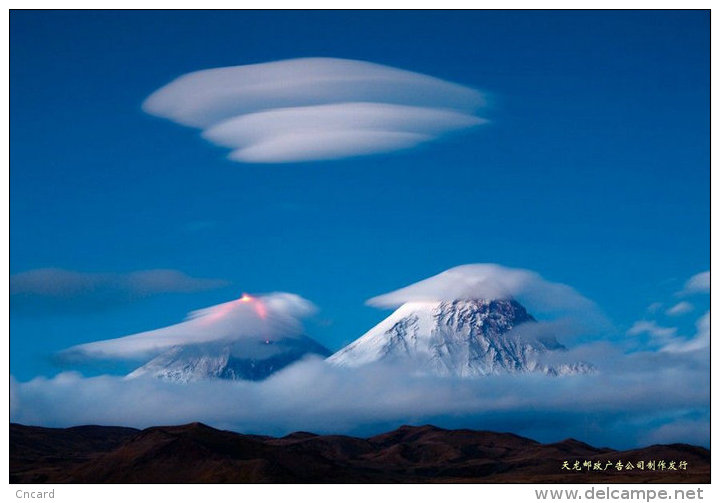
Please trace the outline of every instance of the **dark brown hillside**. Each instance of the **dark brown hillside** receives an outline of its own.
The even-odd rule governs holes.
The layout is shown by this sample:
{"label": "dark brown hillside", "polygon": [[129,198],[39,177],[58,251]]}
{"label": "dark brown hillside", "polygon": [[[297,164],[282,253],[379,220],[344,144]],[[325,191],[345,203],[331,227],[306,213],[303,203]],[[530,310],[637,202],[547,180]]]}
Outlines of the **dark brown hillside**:
{"label": "dark brown hillside", "polygon": [[136,429],[120,427],[90,426],[83,426],[61,429],[26,426],[10,423],[10,448],[11,471],[10,482],[45,482],[55,480],[71,467],[91,460],[100,454],[117,448],[140,431]]}
{"label": "dark brown hillside", "polygon": [[[707,449],[683,444],[659,445],[627,451],[597,448],[573,439],[546,445],[513,434],[468,430],[447,430],[431,426],[404,426],[393,431],[367,438],[299,432],[278,438],[221,431],[199,423],[187,425],[149,428],[141,431],[128,428],[91,426],[62,429],[39,428],[12,424],[10,431],[10,482],[95,483],[424,483],[570,482],[593,483],[603,482],[710,483],[710,455]],[[640,460],[686,462],[687,470],[617,470],[613,467],[603,471],[561,469],[564,460],[572,467],[575,461],[601,462],[602,466],[619,461],[635,463]]]}

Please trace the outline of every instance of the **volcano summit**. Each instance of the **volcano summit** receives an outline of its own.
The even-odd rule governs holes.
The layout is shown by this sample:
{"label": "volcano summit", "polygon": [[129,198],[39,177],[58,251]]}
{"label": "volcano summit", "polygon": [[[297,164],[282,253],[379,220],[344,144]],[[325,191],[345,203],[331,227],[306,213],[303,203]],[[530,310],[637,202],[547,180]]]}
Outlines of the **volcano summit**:
{"label": "volcano summit", "polygon": [[592,372],[593,366],[584,362],[549,365],[542,362],[543,355],[567,350],[555,337],[521,337],[514,329],[521,325],[538,323],[521,304],[513,300],[492,300],[472,299],[434,302],[408,302],[361,337],[330,357],[328,361],[338,366],[354,367],[376,362],[383,362],[407,365],[420,371],[439,375],[476,376],[506,373],[521,373],[538,372],[550,375],[564,375]]}

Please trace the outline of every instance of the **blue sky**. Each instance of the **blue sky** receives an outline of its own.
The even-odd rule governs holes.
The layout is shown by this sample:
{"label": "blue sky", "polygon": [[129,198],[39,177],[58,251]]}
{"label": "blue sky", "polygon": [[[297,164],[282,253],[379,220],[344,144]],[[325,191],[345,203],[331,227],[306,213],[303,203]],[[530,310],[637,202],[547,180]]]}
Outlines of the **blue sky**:
{"label": "blue sky", "polygon": [[[153,269],[177,269],[194,278],[225,280],[226,285],[129,298],[116,294],[106,302],[84,295],[69,309],[11,313],[11,373],[20,380],[60,372],[51,355],[72,345],[152,329],[180,321],[188,311],[228,300],[245,292],[295,291],[321,308],[309,327],[313,336],[334,351],[354,339],[389,313],[363,305],[364,300],[464,263],[490,262],[537,271],[550,280],[571,285],[602,308],[621,336],[658,301],[671,305],[687,279],[709,267],[709,13],[701,11],[503,12],[168,12],[16,11],[11,14],[11,270],[13,274],[47,267],[113,275]],[[492,98],[483,113],[491,123],[408,151],[312,163],[242,164],[227,160],[227,150],[204,141],[195,131],[142,112],[141,103],[154,91],[181,75],[195,70],[318,55],[363,60],[423,73],[481,90]],[[693,315],[672,321],[689,335],[704,307],[697,306]]]}

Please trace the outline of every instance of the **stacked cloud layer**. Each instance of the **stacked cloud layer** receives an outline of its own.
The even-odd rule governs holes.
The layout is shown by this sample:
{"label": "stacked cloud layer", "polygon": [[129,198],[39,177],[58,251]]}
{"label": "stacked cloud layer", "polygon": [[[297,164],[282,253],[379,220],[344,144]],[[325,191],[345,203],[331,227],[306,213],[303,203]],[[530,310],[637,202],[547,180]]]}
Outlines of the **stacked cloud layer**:
{"label": "stacked cloud layer", "polygon": [[202,136],[213,143],[233,149],[229,159],[241,162],[276,163],[334,159],[406,149],[437,138],[447,133],[479,125],[487,121],[476,114],[485,103],[483,94],[473,89],[425,75],[367,62],[330,58],[301,58],[267,63],[203,70],[184,75],[156,91],[144,102],[143,109],[148,113],[203,130]]}

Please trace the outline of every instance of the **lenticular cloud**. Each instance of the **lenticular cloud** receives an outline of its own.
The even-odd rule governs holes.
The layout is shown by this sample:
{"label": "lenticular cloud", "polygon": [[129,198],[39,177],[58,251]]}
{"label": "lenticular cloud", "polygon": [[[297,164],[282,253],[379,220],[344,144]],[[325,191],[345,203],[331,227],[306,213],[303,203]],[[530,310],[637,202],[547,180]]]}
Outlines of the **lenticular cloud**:
{"label": "lenticular cloud", "polygon": [[256,297],[245,295],[239,299],[191,312],[183,322],[162,328],[114,339],[103,340],[79,345],[64,351],[61,355],[67,359],[91,358],[104,359],[131,359],[152,356],[172,347],[191,345],[213,342],[233,342],[249,337],[299,336],[303,331],[300,319],[312,313],[315,308],[311,302],[295,294],[279,292]]}
{"label": "lenticular cloud", "polygon": [[528,307],[537,312],[581,312],[585,318],[591,317],[600,322],[604,322],[594,303],[577,292],[568,285],[547,281],[534,271],[505,267],[497,264],[486,263],[482,264],[468,264],[455,267],[428,278],[391,292],[371,298],[365,303],[377,307],[396,307],[409,302],[433,302],[472,299],[499,299],[518,298]]}
{"label": "lenticular cloud", "polygon": [[228,158],[240,162],[273,163],[334,159],[406,149],[437,138],[447,133],[479,125],[487,121],[476,114],[486,101],[481,93],[473,89],[425,75],[367,62],[329,58],[302,58],[267,63],[203,70],[181,76],[155,92],[144,102],[143,109],[148,113],[203,130],[202,136],[213,143],[233,149]]}

